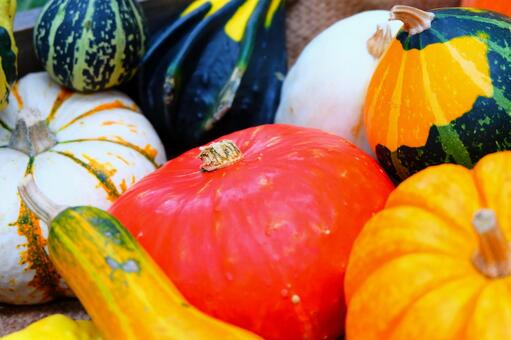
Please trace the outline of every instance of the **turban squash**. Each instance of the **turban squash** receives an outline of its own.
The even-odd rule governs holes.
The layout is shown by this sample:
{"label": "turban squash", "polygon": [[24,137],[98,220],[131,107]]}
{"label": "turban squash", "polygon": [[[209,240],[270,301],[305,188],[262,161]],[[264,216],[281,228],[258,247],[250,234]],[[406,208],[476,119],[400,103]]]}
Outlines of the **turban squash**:
{"label": "turban squash", "polygon": [[401,180],[429,165],[451,162],[471,167],[484,155],[500,150],[511,149],[511,56],[508,49],[511,44],[511,19],[492,12],[459,8],[449,8],[425,12],[405,6],[395,6],[391,12],[391,16],[404,22],[403,30],[399,33],[382,58],[370,82],[364,108],[364,118],[369,141],[381,164],[394,179]]}
{"label": "turban squash", "polygon": [[511,339],[511,254],[508,240],[511,240],[511,172],[511,151],[506,151],[484,156],[471,171],[460,165],[446,164],[430,167],[405,180],[390,196],[385,209],[377,214],[367,223],[354,244],[346,276],[345,289],[348,306],[347,323],[347,339],[385,339],[394,340],[417,339],[469,339],[486,340]]}

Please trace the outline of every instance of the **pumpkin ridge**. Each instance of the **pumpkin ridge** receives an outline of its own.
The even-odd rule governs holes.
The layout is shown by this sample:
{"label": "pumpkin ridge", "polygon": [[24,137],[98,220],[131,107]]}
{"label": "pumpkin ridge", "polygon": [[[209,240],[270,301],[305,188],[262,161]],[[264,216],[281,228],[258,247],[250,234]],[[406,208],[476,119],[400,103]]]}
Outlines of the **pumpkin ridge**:
{"label": "pumpkin ridge", "polygon": [[456,339],[464,339],[468,338],[467,336],[469,328],[471,324],[470,322],[472,319],[481,296],[483,293],[489,286],[488,284],[484,283],[477,293],[473,297],[467,307],[464,308],[464,312],[466,315],[466,319],[467,321],[464,326],[460,329],[459,333],[456,337]]}
{"label": "pumpkin ridge", "polygon": [[62,88],[55,99],[51,109],[46,119],[46,122],[49,123],[54,119],[58,110],[65,101],[70,98],[73,94],[74,93],[66,89]]}
{"label": "pumpkin ridge", "polygon": [[10,132],[12,132],[12,130],[1,118],[0,121],[0,128],[2,128]]}
{"label": "pumpkin ridge", "polygon": [[103,188],[107,195],[108,200],[113,201],[117,199],[120,195],[115,185],[111,179],[111,175],[103,170],[95,168],[92,164],[84,162],[69,152],[52,150],[48,152],[50,152],[62,155],[62,156],[66,157],[82,167],[90,174],[95,177],[99,182],[100,186]]}

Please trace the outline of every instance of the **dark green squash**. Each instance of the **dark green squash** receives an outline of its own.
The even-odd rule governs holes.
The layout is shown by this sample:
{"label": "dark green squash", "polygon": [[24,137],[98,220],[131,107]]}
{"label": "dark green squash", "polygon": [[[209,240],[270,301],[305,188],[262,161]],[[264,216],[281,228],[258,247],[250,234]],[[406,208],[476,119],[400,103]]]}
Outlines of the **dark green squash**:
{"label": "dark green squash", "polygon": [[144,55],[146,43],[145,23],[138,4],[136,0],[50,0],[45,5],[34,28],[33,38],[35,51],[38,58],[52,78],[62,85],[77,91],[97,91],[109,88],[123,83],[132,78]]}
{"label": "dark green squash", "polygon": [[166,143],[170,153],[174,155],[189,148],[205,143],[224,134],[251,126],[273,122],[280,95],[280,90],[286,67],[283,0],[214,0],[206,1],[200,0],[192,3],[171,23],[153,37],[139,74],[138,84],[141,106]]}

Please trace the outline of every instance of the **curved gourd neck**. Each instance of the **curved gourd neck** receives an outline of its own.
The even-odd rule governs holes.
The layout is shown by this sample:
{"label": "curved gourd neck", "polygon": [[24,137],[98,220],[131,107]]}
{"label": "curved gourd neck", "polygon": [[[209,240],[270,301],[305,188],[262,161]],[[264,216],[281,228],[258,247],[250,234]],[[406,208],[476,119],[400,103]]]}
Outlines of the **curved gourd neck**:
{"label": "curved gourd neck", "polygon": [[495,212],[490,209],[480,209],[475,215],[472,222],[474,228],[478,236],[479,242],[479,248],[473,259],[473,264],[481,273],[490,278],[495,279],[504,277],[511,274],[511,249],[498,223]]}
{"label": "curved gourd neck", "polygon": [[233,141],[227,140],[223,140],[221,141],[212,143],[209,145],[200,148],[200,153],[198,157],[202,160],[201,169],[202,171],[209,172],[214,171],[218,169],[224,168],[240,161],[243,157],[243,155],[237,146]]}
{"label": "curved gourd neck", "polygon": [[35,156],[43,152],[48,150],[57,144],[57,140],[55,134],[50,130],[46,120],[38,120],[33,118],[40,116],[37,111],[23,109],[19,114],[20,117],[16,123],[16,125],[11,135],[8,147],[24,153],[31,157]]}
{"label": "curved gourd neck", "polygon": [[391,9],[390,14],[390,20],[399,20],[403,22],[403,30],[409,33],[409,35],[413,35],[421,33],[430,28],[431,28],[431,24],[435,17],[434,13],[424,11],[410,6],[400,5],[396,5]]}

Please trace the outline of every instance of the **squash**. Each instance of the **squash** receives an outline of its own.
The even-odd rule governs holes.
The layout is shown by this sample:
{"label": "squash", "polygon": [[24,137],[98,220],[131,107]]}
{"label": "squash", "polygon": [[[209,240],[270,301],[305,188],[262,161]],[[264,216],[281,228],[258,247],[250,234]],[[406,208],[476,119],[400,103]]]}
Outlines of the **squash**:
{"label": "squash", "polygon": [[145,23],[137,1],[133,0],[49,0],[45,5],[37,20],[33,33],[34,48],[38,59],[53,79],[60,84],[72,90],[89,92],[104,90],[123,83],[131,79],[142,60],[146,48]]}
{"label": "squash", "polygon": [[345,310],[342,286],[345,269],[352,242],[365,222],[382,207],[393,186],[382,170],[372,158],[341,138],[318,130],[275,124],[251,128],[228,135],[208,146],[194,149],[174,159],[142,180],[119,198],[110,210],[141,243],[191,303],[206,313],[254,332],[267,339],[313,339],[334,338],[342,333]]}
{"label": "squash", "polygon": [[511,175],[508,170],[511,166],[511,151],[486,155],[471,171],[460,165],[446,164],[428,168],[404,181],[390,196],[385,209],[374,216],[365,226],[355,243],[349,263],[345,283],[346,297],[348,304],[347,339],[461,339],[493,340],[511,338],[511,297],[509,288],[511,284],[511,254],[508,241],[511,237]]}
{"label": "squash", "polygon": [[161,270],[122,225],[113,217],[101,209],[89,206],[67,207],[57,205],[46,197],[39,189],[33,177],[29,175],[22,182],[19,188],[20,195],[29,209],[49,226],[48,246],[50,259],[80,300],[100,332],[107,339],[238,339],[248,340],[260,338],[245,331],[211,318],[190,306]]}
{"label": "squash", "polygon": [[103,338],[92,322],[88,320],[74,320],[62,314],[54,314],[37,321],[33,323],[21,330],[10,334],[1,338],[3,340],[45,340],[49,339],[68,340],[102,340]]}
{"label": "squash", "polygon": [[511,3],[507,0],[463,0],[461,5],[465,7],[471,7],[495,11],[506,15],[511,16]]}
{"label": "squash", "polygon": [[17,56],[18,50],[14,39],[13,30],[13,21],[16,10],[16,0],[0,0],[0,59],[1,63],[0,70],[0,110],[4,109],[8,103],[8,98],[11,85],[17,80]]}
{"label": "squash", "polygon": [[70,294],[50,262],[46,250],[47,226],[29,211],[17,195],[16,185],[26,174],[34,174],[44,193],[59,203],[78,205],[88,204],[107,209],[113,201],[132,184],[154,170],[165,161],[165,154],[162,144],[148,121],[139,111],[133,101],[123,94],[114,91],[88,95],[71,92],[53,83],[46,73],[34,73],[26,76],[13,86],[9,99],[9,106],[0,115],[0,189],[2,196],[0,206],[0,302],[15,304],[30,304],[48,301],[57,296]]}
{"label": "squash", "polygon": [[458,8],[439,9],[428,12],[405,6],[395,6],[391,12],[392,17],[404,21],[404,27],[391,44],[374,73],[368,91],[364,108],[364,119],[369,141],[381,164],[394,179],[399,181],[428,166],[446,162],[460,164],[470,168],[484,155],[497,151],[511,149],[511,117],[511,61],[508,48],[511,44],[511,19],[495,13]]}
{"label": "squash", "polygon": [[281,86],[286,70],[284,7],[283,0],[198,0],[192,2],[175,20],[153,37],[141,67],[137,83],[142,108],[162,137],[169,151],[175,155],[228,133],[255,125],[273,122],[279,99]]}
{"label": "squash", "polygon": [[274,122],[317,128],[333,133],[345,138],[367,152],[371,153],[362,120],[362,108],[368,84],[381,56],[401,25],[397,20],[387,25],[389,12],[380,10],[363,12],[339,21],[321,33],[307,45],[288,74],[283,85],[281,101]]}

